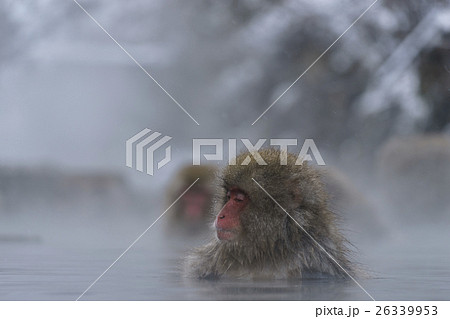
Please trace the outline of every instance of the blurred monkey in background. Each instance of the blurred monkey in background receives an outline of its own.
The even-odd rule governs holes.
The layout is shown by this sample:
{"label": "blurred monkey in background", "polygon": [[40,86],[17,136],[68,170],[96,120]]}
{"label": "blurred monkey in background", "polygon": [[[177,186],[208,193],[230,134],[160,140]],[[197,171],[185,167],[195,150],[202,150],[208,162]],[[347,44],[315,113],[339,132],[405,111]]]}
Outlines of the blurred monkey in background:
{"label": "blurred monkey in background", "polygon": [[450,136],[435,134],[437,135],[428,135],[393,138],[381,147],[377,164],[378,177],[383,195],[391,205],[397,218],[403,222],[416,222],[420,221],[437,222],[450,219]]}
{"label": "blurred monkey in background", "polygon": [[347,230],[349,230],[352,236],[356,236],[360,240],[371,240],[387,234],[388,230],[388,223],[385,219],[385,217],[366,194],[356,186],[352,179],[337,168],[326,167],[320,169],[321,177],[326,190],[329,195],[329,206],[332,211],[336,212],[345,224]]}
{"label": "blurred monkey in background", "polygon": [[198,166],[189,165],[181,168],[177,173],[170,183],[167,192],[167,206],[171,205],[197,178],[199,179],[173,206],[168,213],[168,226],[171,231],[176,231],[185,235],[194,235],[202,231],[206,230],[211,223],[212,219],[209,213],[212,205],[212,200],[214,192],[214,180],[217,169],[213,166],[208,166],[204,165]]}

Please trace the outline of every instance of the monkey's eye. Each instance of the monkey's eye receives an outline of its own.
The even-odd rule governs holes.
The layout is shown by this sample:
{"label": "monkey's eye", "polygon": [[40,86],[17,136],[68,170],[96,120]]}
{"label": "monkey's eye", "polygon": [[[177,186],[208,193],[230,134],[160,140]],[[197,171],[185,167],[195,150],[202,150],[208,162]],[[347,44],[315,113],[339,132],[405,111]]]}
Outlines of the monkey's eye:
{"label": "monkey's eye", "polygon": [[231,192],[229,191],[228,190],[226,196],[227,200],[230,200],[231,196]]}
{"label": "monkey's eye", "polygon": [[246,196],[245,194],[241,193],[237,192],[239,193],[236,193],[235,200],[240,202],[245,200]]}

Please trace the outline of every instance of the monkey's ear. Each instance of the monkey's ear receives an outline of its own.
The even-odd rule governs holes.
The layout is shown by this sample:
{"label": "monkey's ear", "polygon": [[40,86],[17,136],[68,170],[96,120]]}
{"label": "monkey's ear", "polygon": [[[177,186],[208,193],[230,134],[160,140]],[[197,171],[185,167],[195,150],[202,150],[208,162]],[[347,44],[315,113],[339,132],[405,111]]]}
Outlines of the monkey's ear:
{"label": "monkey's ear", "polygon": [[292,207],[289,208],[292,209],[296,209],[302,207],[303,199],[303,195],[300,190],[301,189],[295,188],[293,188],[290,195],[291,195],[291,199]]}
{"label": "monkey's ear", "polygon": [[289,207],[285,207],[288,209],[296,209],[302,206],[302,203],[304,199],[304,195],[302,191],[301,187],[299,187],[299,183],[298,179],[293,176],[293,178],[289,181],[287,189],[287,195],[289,196],[289,200],[287,202],[289,203]]}

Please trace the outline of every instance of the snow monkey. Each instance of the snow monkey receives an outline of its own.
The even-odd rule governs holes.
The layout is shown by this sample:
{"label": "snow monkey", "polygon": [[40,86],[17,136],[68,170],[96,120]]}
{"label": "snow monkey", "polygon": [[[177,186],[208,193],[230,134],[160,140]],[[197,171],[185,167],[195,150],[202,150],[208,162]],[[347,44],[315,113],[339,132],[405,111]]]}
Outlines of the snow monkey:
{"label": "snow monkey", "polygon": [[167,191],[167,206],[171,205],[181,193],[183,193],[198,177],[198,180],[174,205],[170,212],[168,225],[170,232],[176,231],[182,234],[198,234],[198,232],[207,229],[211,218],[209,212],[211,208],[214,189],[214,180],[216,171],[216,167],[206,165],[198,166],[187,165],[181,168],[171,182]]}
{"label": "snow monkey", "polygon": [[[339,278],[347,278],[355,273],[355,269],[349,259],[345,240],[338,229],[335,215],[327,207],[327,195],[321,182],[318,170],[304,162],[296,166],[297,156],[269,148],[258,152],[268,165],[260,165],[252,159],[247,165],[240,165],[248,157],[252,158],[253,154],[245,152],[239,155],[236,160],[237,165],[229,165],[223,170],[215,201],[215,236],[209,243],[193,252],[185,261],[186,276],[203,279],[236,278],[263,279],[314,278],[334,277]],[[281,156],[287,156],[287,165],[281,165]]]}
{"label": "snow monkey", "polygon": [[389,140],[379,151],[380,156],[377,163],[378,177],[382,185],[382,193],[392,206],[394,215],[403,223],[433,222],[438,223],[448,222],[450,207],[449,191],[450,187],[450,137],[442,134],[431,134],[403,137],[395,137]]}

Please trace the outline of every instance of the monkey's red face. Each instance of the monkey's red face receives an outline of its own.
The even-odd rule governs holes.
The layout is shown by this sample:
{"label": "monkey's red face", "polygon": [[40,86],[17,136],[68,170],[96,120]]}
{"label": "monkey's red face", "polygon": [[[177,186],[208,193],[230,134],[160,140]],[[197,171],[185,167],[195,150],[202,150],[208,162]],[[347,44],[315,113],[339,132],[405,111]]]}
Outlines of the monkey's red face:
{"label": "monkey's red face", "polygon": [[237,188],[233,188],[227,191],[227,201],[225,205],[222,209],[217,216],[215,223],[216,230],[218,239],[228,241],[233,240],[237,238],[241,230],[241,226],[240,217],[242,213],[247,205],[249,201],[248,196],[244,192]]}
{"label": "monkey's red face", "polygon": [[205,190],[199,189],[201,190],[191,190],[186,193],[181,200],[181,202],[183,209],[183,213],[182,217],[187,221],[194,221],[192,222],[198,221],[202,219],[206,213],[208,206],[209,194]]}

